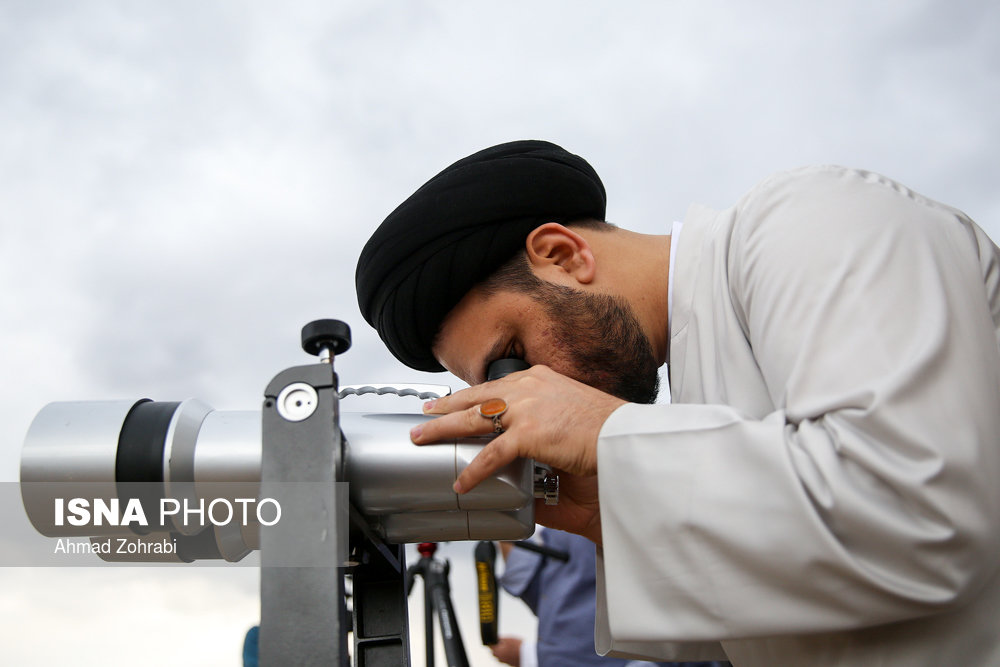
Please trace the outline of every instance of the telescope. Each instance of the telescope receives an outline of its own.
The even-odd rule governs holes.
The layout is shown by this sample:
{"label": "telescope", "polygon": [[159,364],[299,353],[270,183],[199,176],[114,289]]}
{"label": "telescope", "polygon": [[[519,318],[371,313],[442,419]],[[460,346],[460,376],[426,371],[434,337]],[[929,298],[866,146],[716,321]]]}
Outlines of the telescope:
{"label": "telescope", "polygon": [[[350,348],[350,328],[338,320],[317,320],[302,328],[302,348],[320,361],[282,370],[267,384],[260,410],[220,411],[197,399],[169,402],[148,400],[60,402],[47,405],[37,414],[26,435],[21,460],[22,501],[31,524],[45,537],[89,538],[89,549],[104,560],[190,562],[209,558],[236,562],[258,549],[261,560],[260,664],[351,665],[346,643],[348,624],[353,632],[355,665],[408,665],[403,543],[461,540],[521,540],[533,534],[535,498],[554,505],[558,499],[558,478],[532,461],[518,458],[463,496],[451,488],[460,473],[493,436],[470,437],[417,447],[409,440],[409,430],[428,418],[419,414],[341,412],[340,401],[353,395],[389,393],[426,399],[449,394],[449,388],[431,385],[339,386],[333,359]],[[349,620],[345,600],[344,575],[353,579],[353,612]],[[506,359],[504,373],[519,368]]]}

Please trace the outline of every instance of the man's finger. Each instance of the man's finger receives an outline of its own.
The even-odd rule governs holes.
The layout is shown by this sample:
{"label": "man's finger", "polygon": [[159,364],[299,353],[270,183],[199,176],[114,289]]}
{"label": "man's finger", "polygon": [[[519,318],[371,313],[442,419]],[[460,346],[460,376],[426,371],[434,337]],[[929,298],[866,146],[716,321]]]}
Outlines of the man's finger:
{"label": "man's finger", "polygon": [[518,455],[512,441],[501,434],[484,447],[479,453],[466,467],[459,476],[453,487],[456,493],[466,493],[504,466],[512,462]]}
{"label": "man's finger", "polygon": [[501,398],[501,392],[495,383],[503,381],[497,380],[466,388],[447,396],[425,402],[422,407],[424,414],[446,414],[469,408],[492,398]]}
{"label": "man's finger", "polygon": [[417,425],[412,428],[410,432],[411,441],[417,444],[426,444],[448,439],[478,435],[486,435],[494,432],[494,425],[491,419],[485,418],[479,413],[478,404],[463,410],[447,414]]}

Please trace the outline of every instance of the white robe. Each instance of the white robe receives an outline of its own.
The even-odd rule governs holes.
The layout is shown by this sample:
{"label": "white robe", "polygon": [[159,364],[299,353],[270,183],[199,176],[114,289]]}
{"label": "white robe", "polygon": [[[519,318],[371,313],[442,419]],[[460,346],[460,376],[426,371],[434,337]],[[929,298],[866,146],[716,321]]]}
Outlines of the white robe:
{"label": "white robe", "polygon": [[677,253],[670,335],[671,405],[623,405],[604,424],[597,448],[604,552],[598,551],[598,609],[596,638],[599,651],[661,659],[721,659],[720,647],[737,666],[834,665],[1000,665],[1000,275],[1000,250],[961,212],[930,201],[877,174],[834,167],[813,167],[773,176],[724,212],[693,206],[686,217]]}

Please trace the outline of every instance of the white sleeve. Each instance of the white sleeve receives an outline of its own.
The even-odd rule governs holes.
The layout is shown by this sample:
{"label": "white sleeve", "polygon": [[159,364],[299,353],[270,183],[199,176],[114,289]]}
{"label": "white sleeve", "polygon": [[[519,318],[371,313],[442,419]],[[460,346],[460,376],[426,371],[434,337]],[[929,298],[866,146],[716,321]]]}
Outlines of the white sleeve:
{"label": "white sleeve", "polygon": [[725,395],[727,356],[750,348],[775,409],[768,415],[749,416],[723,404],[624,405],[606,421],[597,447],[604,554],[599,566],[605,591],[608,632],[615,642],[719,639],[842,630],[918,617],[953,608],[973,598],[1000,562],[1000,355],[968,219],[873,175],[830,171],[805,183],[780,180],[742,203],[725,274],[730,284],[712,296],[729,299],[737,327],[721,332],[703,368],[715,365],[718,394]]}
{"label": "white sleeve", "polygon": [[537,650],[537,645],[535,641],[524,639],[520,646],[520,667],[538,667]]}
{"label": "white sleeve", "polygon": [[607,593],[604,574],[605,570],[602,548],[598,547],[596,554],[596,604],[595,627],[595,650],[600,655],[624,659],[662,661],[707,661],[726,660],[727,656],[719,642],[681,642],[649,637],[638,640],[619,640],[612,636],[608,619]]}

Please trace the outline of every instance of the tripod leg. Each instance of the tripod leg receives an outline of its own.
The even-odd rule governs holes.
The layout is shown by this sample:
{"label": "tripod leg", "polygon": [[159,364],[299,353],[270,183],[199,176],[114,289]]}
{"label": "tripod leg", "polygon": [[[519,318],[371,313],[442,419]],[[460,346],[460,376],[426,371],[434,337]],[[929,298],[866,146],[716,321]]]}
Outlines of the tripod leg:
{"label": "tripod leg", "polygon": [[448,564],[435,560],[429,564],[428,571],[425,577],[425,582],[430,586],[434,607],[437,613],[445,650],[448,667],[469,667],[468,660],[450,596],[450,587],[448,581]]}
{"label": "tripod leg", "polygon": [[434,626],[434,608],[433,599],[429,582],[425,575],[424,580],[424,611],[425,633],[425,643],[426,667],[434,667],[435,661]]}

